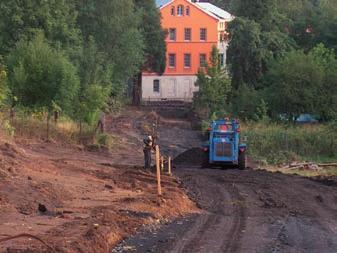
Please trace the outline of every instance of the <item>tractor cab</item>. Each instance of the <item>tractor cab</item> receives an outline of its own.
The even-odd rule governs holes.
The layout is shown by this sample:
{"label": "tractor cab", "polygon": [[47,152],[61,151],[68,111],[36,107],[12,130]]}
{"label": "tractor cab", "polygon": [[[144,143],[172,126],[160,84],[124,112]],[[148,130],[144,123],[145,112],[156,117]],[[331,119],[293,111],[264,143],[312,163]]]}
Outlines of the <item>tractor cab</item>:
{"label": "tractor cab", "polygon": [[245,158],[246,144],[240,144],[240,125],[238,120],[232,120],[225,119],[213,121],[209,130],[209,140],[207,146],[204,150],[208,153],[208,164],[229,165],[236,165],[241,168],[245,168]]}

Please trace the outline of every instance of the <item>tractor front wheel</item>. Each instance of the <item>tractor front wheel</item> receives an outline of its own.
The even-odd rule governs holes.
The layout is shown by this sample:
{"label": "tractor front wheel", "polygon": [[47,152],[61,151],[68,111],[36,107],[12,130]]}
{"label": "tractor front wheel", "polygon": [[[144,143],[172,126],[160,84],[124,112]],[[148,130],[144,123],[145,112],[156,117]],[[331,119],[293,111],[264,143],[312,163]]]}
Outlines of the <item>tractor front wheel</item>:
{"label": "tractor front wheel", "polygon": [[239,155],[238,160],[238,167],[240,170],[244,170],[246,167],[246,157],[245,152],[241,152]]}
{"label": "tractor front wheel", "polygon": [[209,163],[209,152],[204,152],[202,158],[202,162],[201,167],[204,168],[208,168],[210,164]]}

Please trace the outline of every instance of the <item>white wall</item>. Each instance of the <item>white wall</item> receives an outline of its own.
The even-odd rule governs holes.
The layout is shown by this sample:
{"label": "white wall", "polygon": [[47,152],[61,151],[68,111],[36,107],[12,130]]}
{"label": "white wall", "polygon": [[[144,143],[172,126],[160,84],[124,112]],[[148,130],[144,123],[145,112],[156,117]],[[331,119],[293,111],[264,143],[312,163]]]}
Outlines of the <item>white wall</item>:
{"label": "white wall", "polygon": [[[168,99],[177,100],[192,101],[194,92],[198,91],[198,87],[195,86],[195,82],[198,78],[195,76],[168,76],[162,75],[164,76],[142,76],[142,97],[143,101],[154,100]],[[156,79],[160,81],[160,92],[153,92],[153,84]]]}
{"label": "white wall", "polygon": [[220,54],[224,54],[224,62],[226,66],[227,53],[228,45],[229,47],[228,41],[221,41],[223,42],[218,42],[218,49]]}

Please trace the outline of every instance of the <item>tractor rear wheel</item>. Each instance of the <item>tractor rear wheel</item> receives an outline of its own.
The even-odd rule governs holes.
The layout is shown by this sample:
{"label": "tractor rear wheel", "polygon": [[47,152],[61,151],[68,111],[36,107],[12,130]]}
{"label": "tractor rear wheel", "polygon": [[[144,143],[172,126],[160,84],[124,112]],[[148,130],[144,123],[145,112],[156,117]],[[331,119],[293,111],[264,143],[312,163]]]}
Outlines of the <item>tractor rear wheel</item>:
{"label": "tractor rear wheel", "polygon": [[240,170],[244,170],[246,167],[246,157],[245,152],[243,152],[239,154],[238,161],[238,167]]}

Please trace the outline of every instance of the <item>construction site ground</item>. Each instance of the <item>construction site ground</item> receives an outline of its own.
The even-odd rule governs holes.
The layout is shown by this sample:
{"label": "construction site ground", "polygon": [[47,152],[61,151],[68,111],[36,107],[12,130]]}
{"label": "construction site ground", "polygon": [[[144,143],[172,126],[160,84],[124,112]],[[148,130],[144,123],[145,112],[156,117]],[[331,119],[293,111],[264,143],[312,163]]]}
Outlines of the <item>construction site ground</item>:
{"label": "construction site ground", "polygon": [[[185,252],[226,252],[230,253],[243,252],[269,253],[274,252],[305,253],[312,252],[337,253],[337,180],[333,178],[318,178],[312,179],[257,170],[252,162],[245,172],[232,168],[224,170],[219,168],[201,169],[202,153],[200,149],[201,134],[192,127],[191,120],[183,113],[157,112],[128,108],[122,115],[108,117],[106,126],[108,132],[114,135],[116,143],[110,151],[105,149],[90,151],[81,146],[66,145],[62,143],[20,139],[0,142],[0,252]],[[173,173],[175,177],[163,176],[163,197],[158,199],[156,192],[156,178],[153,172],[143,170],[142,137],[151,130],[152,122],[158,123],[159,143],[163,154],[175,157]],[[1,242],[5,238],[9,238],[18,235],[22,236]]]}

